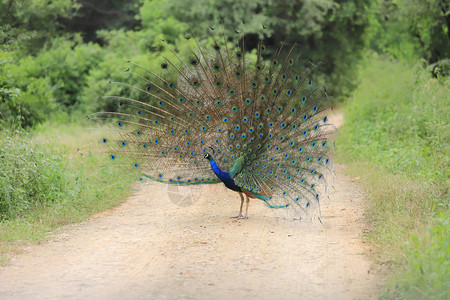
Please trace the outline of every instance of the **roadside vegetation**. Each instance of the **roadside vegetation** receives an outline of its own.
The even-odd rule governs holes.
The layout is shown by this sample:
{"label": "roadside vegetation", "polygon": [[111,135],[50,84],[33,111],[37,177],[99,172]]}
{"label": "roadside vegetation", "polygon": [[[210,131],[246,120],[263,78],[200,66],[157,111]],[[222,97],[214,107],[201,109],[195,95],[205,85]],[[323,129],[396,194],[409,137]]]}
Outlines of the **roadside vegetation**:
{"label": "roadside vegetation", "polygon": [[367,194],[367,206],[366,217],[371,227],[367,237],[374,247],[377,261],[388,265],[393,272],[387,285],[387,291],[382,295],[382,299],[448,299],[450,288],[450,261],[449,198],[448,194],[449,178],[450,98],[450,82],[448,78],[430,78],[428,71],[420,63],[412,64],[396,61],[384,55],[370,54],[360,66],[360,84],[351,97],[344,103],[345,125],[337,141],[338,159],[350,166],[350,172],[356,176],[360,176]]}

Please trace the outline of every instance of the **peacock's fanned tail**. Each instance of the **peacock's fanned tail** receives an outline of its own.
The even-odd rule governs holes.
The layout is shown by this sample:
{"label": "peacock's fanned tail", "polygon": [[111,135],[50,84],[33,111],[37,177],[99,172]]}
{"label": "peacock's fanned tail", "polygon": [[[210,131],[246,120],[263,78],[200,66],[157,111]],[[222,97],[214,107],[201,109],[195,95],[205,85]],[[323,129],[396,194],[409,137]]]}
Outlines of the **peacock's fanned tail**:
{"label": "peacock's fanned tail", "polygon": [[173,59],[166,58],[160,70],[150,70],[130,61],[130,70],[142,83],[137,85],[115,82],[139,93],[140,97],[107,96],[101,101],[113,101],[118,110],[94,113],[91,117],[104,118],[115,123],[115,127],[99,142],[103,149],[116,164],[124,168],[137,169],[146,177],[163,182],[188,185],[220,182],[212,170],[209,161],[203,158],[204,153],[214,151],[214,158],[218,166],[226,172],[230,171],[235,161],[243,157],[243,168],[234,177],[235,183],[243,190],[266,202],[268,206],[275,208],[292,207],[301,214],[319,210],[318,183],[326,184],[324,175],[332,174],[332,162],[327,153],[335,127],[328,123],[324,112],[329,106],[329,100],[323,85],[315,85],[311,78],[316,67],[313,63],[301,64],[298,46],[282,47],[268,58],[264,44],[259,43],[256,53],[246,54],[242,43],[234,47],[217,37],[212,47],[203,48],[198,45],[186,62],[173,53]]}

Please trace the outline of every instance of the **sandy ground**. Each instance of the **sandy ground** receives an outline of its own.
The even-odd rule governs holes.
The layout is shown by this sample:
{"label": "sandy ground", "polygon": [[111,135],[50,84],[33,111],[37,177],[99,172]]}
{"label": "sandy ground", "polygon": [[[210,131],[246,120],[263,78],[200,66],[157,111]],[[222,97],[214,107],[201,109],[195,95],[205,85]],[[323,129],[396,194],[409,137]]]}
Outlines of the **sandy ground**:
{"label": "sandy ground", "polygon": [[352,179],[342,174],[344,166],[337,166],[336,189],[329,198],[322,201],[322,219],[324,223],[286,220],[259,201],[251,201],[248,220],[229,219],[237,213],[240,201],[238,194],[226,189],[222,184],[192,187],[179,187],[156,183],[145,184],[121,206],[96,216],[86,222],[62,228],[50,241],[33,247],[12,259],[9,265],[0,268],[0,299],[349,299],[374,297],[381,277],[371,269],[371,262],[365,257],[369,250],[362,238],[366,226],[363,221],[363,194]]}

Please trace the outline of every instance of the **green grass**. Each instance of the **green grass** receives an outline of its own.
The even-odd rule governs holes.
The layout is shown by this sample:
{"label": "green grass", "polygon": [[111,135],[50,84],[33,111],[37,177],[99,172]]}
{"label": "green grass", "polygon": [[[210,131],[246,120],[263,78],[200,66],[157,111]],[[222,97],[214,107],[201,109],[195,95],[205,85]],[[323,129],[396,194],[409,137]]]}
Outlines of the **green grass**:
{"label": "green grass", "polygon": [[389,299],[395,298],[400,299],[448,299],[450,295],[450,282],[449,278],[450,268],[450,241],[449,218],[448,211],[444,212],[440,212],[433,220],[433,225],[428,227],[428,232],[421,234],[412,234],[410,240],[406,241],[403,247],[403,260],[405,263],[399,266],[394,279],[391,283],[390,289],[384,294],[382,298]]}
{"label": "green grass", "polygon": [[[123,201],[130,192],[130,188],[134,181],[123,177],[120,169],[108,165],[109,161],[106,155],[95,152],[96,138],[96,130],[90,130],[82,126],[70,124],[58,124],[53,123],[44,125],[31,133],[20,133],[2,132],[0,142],[0,157],[2,164],[0,175],[0,263],[7,261],[8,256],[25,244],[44,240],[57,228],[63,225],[81,221],[87,218],[94,213],[103,211],[114,206]],[[89,145],[79,150],[84,145]]]}
{"label": "green grass", "polygon": [[360,70],[361,83],[345,107],[345,125],[336,143],[338,151],[337,159],[350,165],[349,172],[360,175],[367,194],[367,209],[366,216],[371,228],[368,238],[374,246],[376,258],[380,262],[387,263],[393,268],[385,291],[380,297],[384,299],[448,299],[450,289],[450,248],[448,198],[449,172],[450,92],[450,80],[446,78],[434,79],[419,65],[413,66],[384,57],[370,55]]}

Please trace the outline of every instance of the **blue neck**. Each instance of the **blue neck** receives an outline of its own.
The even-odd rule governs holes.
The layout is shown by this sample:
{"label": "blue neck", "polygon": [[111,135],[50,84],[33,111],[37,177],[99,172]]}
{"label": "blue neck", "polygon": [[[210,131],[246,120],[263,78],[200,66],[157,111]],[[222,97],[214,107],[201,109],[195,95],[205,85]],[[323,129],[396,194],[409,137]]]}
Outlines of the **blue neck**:
{"label": "blue neck", "polygon": [[212,157],[209,160],[212,168],[217,177],[224,183],[226,187],[232,190],[237,191],[241,191],[240,187],[237,186],[234,181],[231,177],[229,173],[221,170]]}

